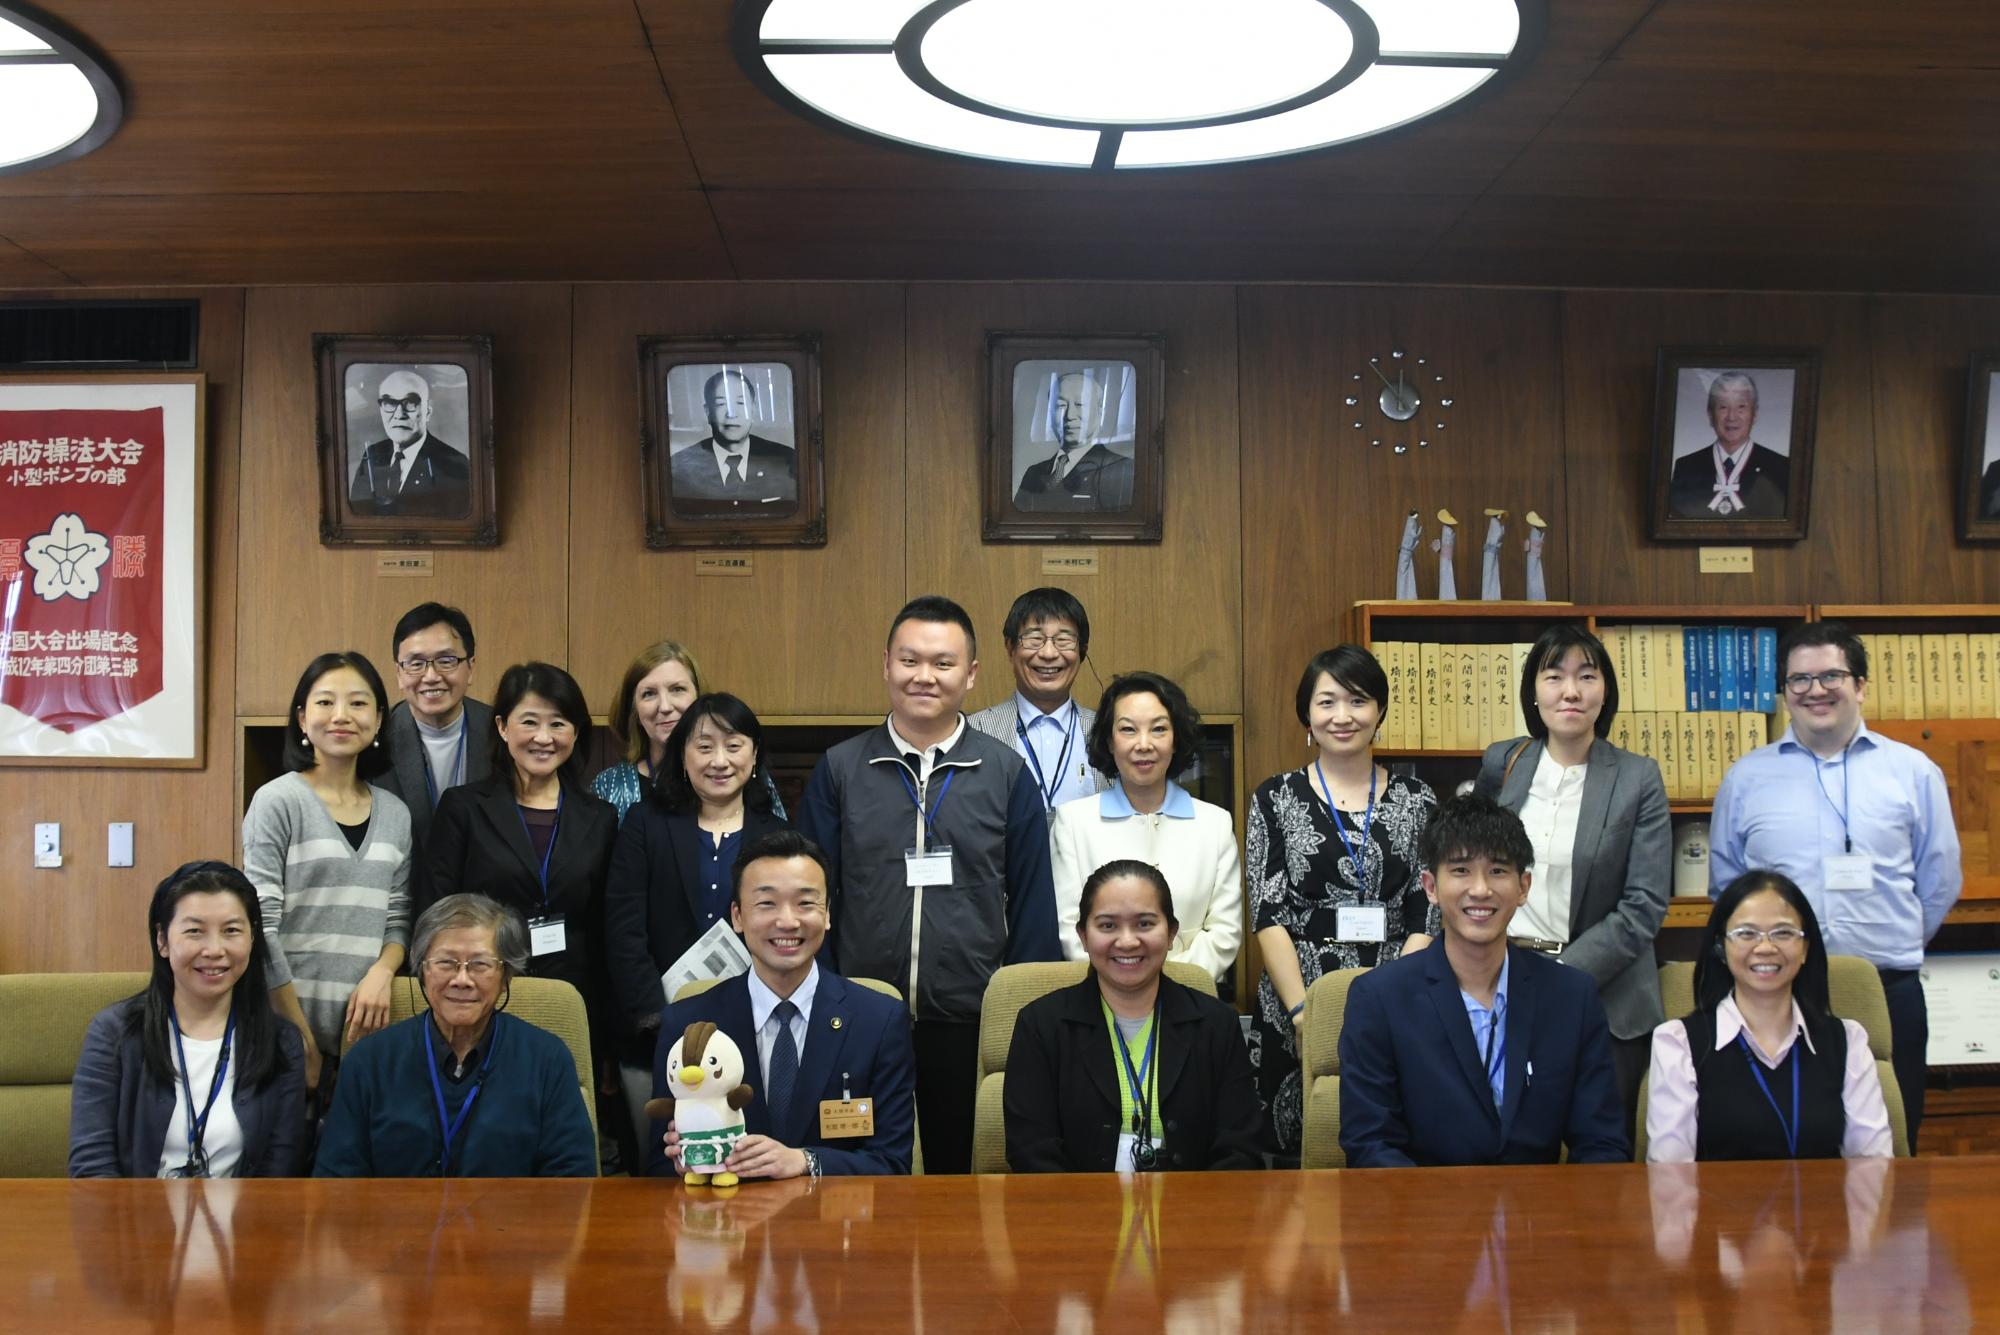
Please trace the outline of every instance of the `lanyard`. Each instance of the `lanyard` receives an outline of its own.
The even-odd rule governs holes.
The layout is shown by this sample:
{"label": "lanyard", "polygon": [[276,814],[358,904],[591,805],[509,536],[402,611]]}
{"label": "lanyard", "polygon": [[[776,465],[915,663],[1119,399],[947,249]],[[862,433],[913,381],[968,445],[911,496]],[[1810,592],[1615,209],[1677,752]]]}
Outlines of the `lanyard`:
{"label": "lanyard", "polygon": [[927,845],[927,831],[935,822],[938,812],[957,772],[956,768],[948,769],[943,782],[927,813],[916,789],[903,765],[899,763],[895,766],[898,776],[917,811],[919,819],[917,850],[922,851]]}
{"label": "lanyard", "polygon": [[1115,1019],[1108,1005],[1100,998],[1113,1044],[1122,1059],[1123,1070],[1134,1109],[1134,1134],[1143,1139],[1149,1137],[1151,1125],[1151,1067],[1157,1044],[1159,1017],[1157,1005],[1153,1016],[1148,1020],[1143,1059],[1135,1069],[1129,1047],[1117,1027]]}
{"label": "lanyard", "polygon": [[463,1126],[483,1086],[496,1050],[499,1030],[498,1017],[494,1016],[487,1035],[487,1054],[456,1117],[447,1120],[447,1110],[438,1073],[438,1063],[435,1055],[433,1039],[434,1022],[427,1015],[423,1026],[428,1072],[433,1088],[439,1127],[443,1143],[438,1162],[440,1178],[449,1175],[448,1164],[452,1143]]}
{"label": "lanyard", "polygon": [[170,1005],[169,1018],[180,1063],[181,1082],[187,1103],[189,1163],[193,1164],[205,1159],[202,1142],[208,1120],[223,1085],[229,1064],[235,1019],[232,1005],[227,1021],[217,1064],[206,1103],[198,1117],[194,1112],[194,1099],[181,1032],[176,1013]]}
{"label": "lanyard", "polygon": [[1016,730],[1026,757],[1033,771],[1038,789],[1043,795],[1046,808],[1053,809],[1055,798],[1065,779],[1067,761],[1077,734],[1077,718],[1073,706],[1069,721],[1064,731],[1064,741],[1053,770],[1053,781],[1047,780],[1039,762],[1034,745],[1030,742],[1027,730],[1016,714]]}
{"label": "lanyard", "polygon": [[[1837,811],[1843,826],[1844,853],[1852,853],[1852,841],[1849,820],[1851,793],[1848,770],[1848,761],[1853,743],[1851,739],[1843,749],[1841,761],[1843,777],[1843,802]],[[1806,754],[1813,765],[1816,780],[1828,806],[1832,807],[1831,797],[1825,788],[1818,756],[1806,748]]]}
{"label": "lanyard", "polygon": [[[467,719],[461,711],[459,736],[452,769],[451,787],[463,784],[465,780]],[[431,767],[428,749],[424,748],[422,770],[431,807],[434,812],[441,798]]]}
{"label": "lanyard", "polygon": [[[1496,1073],[1504,1071],[1505,1056],[1504,1017],[1504,1000],[1496,997],[1495,1007],[1489,1012],[1489,1026],[1483,1058],[1486,1076],[1490,1089]],[[1495,1101],[1497,1106],[1501,1100],[1496,1094]]]}
{"label": "lanyard", "polygon": [[1798,1155],[1800,1074],[1797,1048],[1799,1040],[1795,1038],[1792,1050],[1788,1055],[1792,1077],[1792,1117],[1788,1122],[1768,1085],[1761,1065],[1752,1054],[1743,1033],[1739,1031],[1738,1043],[1757,1083],[1778,1119],[1786,1139],[1790,1156],[1796,1160]]}
{"label": "lanyard", "polygon": [[1371,761],[1368,801],[1361,826],[1359,847],[1352,843],[1343,829],[1321,766],[1319,758],[1314,758],[1314,769],[1329,810],[1332,825],[1354,864],[1357,884],[1364,890],[1368,887],[1366,853],[1369,847],[1369,835],[1376,795],[1376,772]]}
{"label": "lanyard", "polygon": [[[541,895],[542,908],[545,914],[550,906],[549,881],[549,868],[559,832],[562,809],[566,798],[559,786],[555,822],[551,829],[548,846],[542,856],[538,872]],[[519,816],[532,853],[533,837],[524,812],[517,803],[516,809]]]}

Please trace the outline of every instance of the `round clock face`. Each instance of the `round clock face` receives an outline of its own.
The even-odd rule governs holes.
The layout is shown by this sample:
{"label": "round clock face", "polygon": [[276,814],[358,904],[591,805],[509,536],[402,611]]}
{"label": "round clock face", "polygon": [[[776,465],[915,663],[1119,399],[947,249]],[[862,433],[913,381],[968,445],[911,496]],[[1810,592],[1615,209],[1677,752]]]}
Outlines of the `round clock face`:
{"label": "round clock face", "polygon": [[1396,421],[1407,421],[1414,417],[1422,406],[1422,400],[1413,384],[1406,383],[1398,385],[1389,385],[1384,387],[1379,396],[1379,406],[1384,415]]}

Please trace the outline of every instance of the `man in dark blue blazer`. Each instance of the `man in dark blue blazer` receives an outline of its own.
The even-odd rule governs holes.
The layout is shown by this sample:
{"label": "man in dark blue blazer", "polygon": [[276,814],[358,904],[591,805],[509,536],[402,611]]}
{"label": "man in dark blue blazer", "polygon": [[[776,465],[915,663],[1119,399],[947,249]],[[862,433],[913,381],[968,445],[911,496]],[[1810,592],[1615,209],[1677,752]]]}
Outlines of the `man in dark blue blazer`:
{"label": "man in dark blue blazer", "polygon": [[1507,923],[1527,898],[1534,849],[1517,815],[1483,797],[1467,796],[1442,803],[1422,838],[1423,885],[1441,911],[1442,942],[1371,970],[1351,985],[1340,1035],[1340,1141],[1350,1167],[1555,1162],[1566,1145],[1570,1162],[1627,1162],[1631,1158],[1604,1012],[1590,975],[1507,941]]}
{"label": "man in dark blue blazer", "polygon": [[[647,1148],[647,1173],[656,1176],[675,1174],[678,1147],[665,1066],[667,1056],[692,1023],[711,1022],[738,1046],[753,1097],[743,1108],[747,1134],[732,1151],[725,1169],[743,1178],[910,1173],[914,1140],[915,1064],[907,1009],[891,997],[851,983],[815,962],[827,928],[827,877],[824,855],[815,843],[788,828],[763,835],[746,844],[735,865],[731,918],[752,956],[752,970],[665,1008],[656,1055],[652,1129]],[[829,1110],[821,1105],[836,1100],[847,1106]]]}

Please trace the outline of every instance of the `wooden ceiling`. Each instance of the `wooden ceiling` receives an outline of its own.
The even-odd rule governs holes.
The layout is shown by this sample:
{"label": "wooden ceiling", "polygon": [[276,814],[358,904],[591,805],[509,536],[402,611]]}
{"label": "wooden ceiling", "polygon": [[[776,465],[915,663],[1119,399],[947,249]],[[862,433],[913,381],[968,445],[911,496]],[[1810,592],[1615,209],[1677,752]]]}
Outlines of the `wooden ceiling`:
{"label": "wooden ceiling", "polygon": [[849,136],[775,106],[740,72],[728,44],[727,0],[42,0],[108,55],[128,92],[128,121],[102,150],[79,162],[0,180],[0,287],[617,279],[1074,279],[1306,281],[2000,293],[2000,6],[1982,0],[1549,0],[1547,38],[1520,77],[1479,104],[1393,138],[1303,158],[1201,171],[1107,179],[943,159]]}

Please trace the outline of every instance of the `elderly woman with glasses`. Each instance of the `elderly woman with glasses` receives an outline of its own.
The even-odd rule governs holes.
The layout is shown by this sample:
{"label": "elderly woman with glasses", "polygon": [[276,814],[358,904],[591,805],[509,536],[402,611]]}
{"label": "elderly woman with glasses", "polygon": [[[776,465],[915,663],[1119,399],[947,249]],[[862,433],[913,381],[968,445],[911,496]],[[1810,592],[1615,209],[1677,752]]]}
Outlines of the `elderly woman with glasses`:
{"label": "elderly woman with glasses", "polygon": [[503,1013],[511,982],[528,962],[527,931],[518,915],[482,896],[453,893],[426,909],[415,927],[413,951],[428,1010],[361,1041],[345,1059],[323,1133],[314,1174],[324,1177],[524,1177],[593,1176],[597,1173],[595,1142],[570,1050],[557,1036]]}
{"label": "elderly woman with glasses", "polygon": [[1646,1122],[1649,1162],[1749,1159],[1889,1157],[1894,1151],[1884,1097],[1865,1028],[1830,1014],[1828,962],[1819,923],[1807,897],[1791,879],[1775,871],[1753,870],[1736,877],[1717,898],[1706,928],[1695,972],[1696,1009],[1687,1017],[1662,1024],[1653,1037]]}

